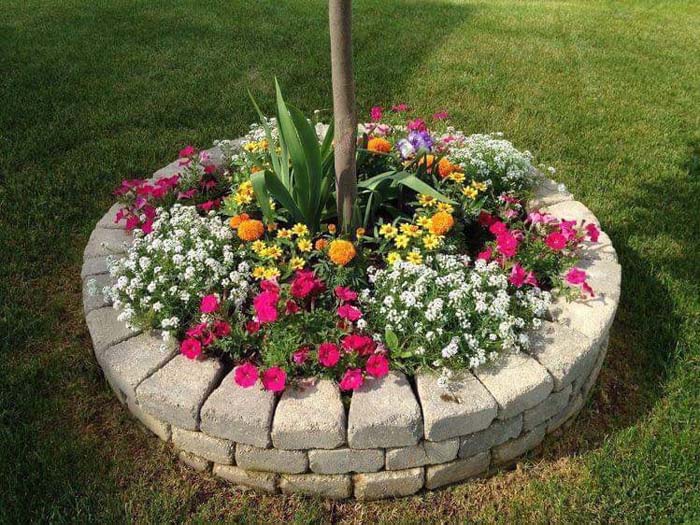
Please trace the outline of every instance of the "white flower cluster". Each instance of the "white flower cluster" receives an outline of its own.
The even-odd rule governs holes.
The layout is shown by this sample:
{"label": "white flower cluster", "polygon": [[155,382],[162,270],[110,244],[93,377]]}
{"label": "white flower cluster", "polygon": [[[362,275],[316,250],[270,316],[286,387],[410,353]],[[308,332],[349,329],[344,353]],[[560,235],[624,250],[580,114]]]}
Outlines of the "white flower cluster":
{"label": "white flower cluster", "polygon": [[512,295],[508,293],[508,279],[502,268],[495,261],[489,264],[479,259],[472,265],[466,256],[438,254],[418,266],[402,261],[382,270],[370,269],[369,276],[375,290],[365,292],[360,296],[370,313],[369,321],[381,333],[385,328],[396,335],[400,344],[397,355],[407,366],[455,369],[476,367],[495,357],[498,352],[520,350],[528,346],[526,329],[539,323],[551,301],[550,294],[533,287]]}
{"label": "white flower cluster", "polygon": [[449,135],[451,139],[449,157],[451,161],[460,164],[468,176],[487,183],[498,193],[505,191],[519,191],[528,188],[533,182],[532,154],[528,151],[522,152],[515,148],[512,143],[502,138],[503,133],[463,135],[458,130]]}
{"label": "white flower cluster", "polygon": [[230,243],[233,231],[221,219],[213,214],[201,218],[195,207],[176,204],[169,210],[159,209],[151,234],[145,235],[139,230],[135,230],[135,239],[126,257],[112,263],[109,270],[116,283],[104,291],[112,300],[115,308],[121,310],[120,319],[135,327],[156,327],[164,330],[164,337],[168,336],[168,332],[184,327],[198,311],[199,303],[203,295],[215,292],[225,299],[228,305],[239,308],[246,300],[252,281],[249,264],[242,260]]}

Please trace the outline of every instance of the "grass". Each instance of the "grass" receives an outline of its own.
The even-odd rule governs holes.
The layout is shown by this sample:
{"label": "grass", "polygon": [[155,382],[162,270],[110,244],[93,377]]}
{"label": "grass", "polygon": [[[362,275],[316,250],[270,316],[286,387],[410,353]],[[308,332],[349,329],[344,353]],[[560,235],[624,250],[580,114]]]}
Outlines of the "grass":
{"label": "grass", "polygon": [[700,6],[695,2],[515,1],[356,1],[354,29],[358,106],[406,101],[422,112],[448,108],[456,125],[470,131],[504,131],[519,147],[530,149],[596,213],[615,243],[623,269],[622,298],[608,358],[592,398],[574,425],[513,471],[436,492],[400,500],[359,505],[245,492],[180,467],[170,447],[141,432],[109,392],[92,357],[82,314],[79,277],[82,249],[94,224],[111,203],[110,190],[125,176],[146,176],[169,161],[186,142],[206,147],[215,139],[239,136],[255,116],[244,91],[248,88],[270,109],[274,74],[279,78],[288,99],[308,111],[330,107],[329,54],[324,1],[247,1],[5,0],[0,7],[0,359],[0,522],[236,522],[514,522],[633,523],[700,522],[700,274],[698,270],[700,218],[696,205],[700,197]]}

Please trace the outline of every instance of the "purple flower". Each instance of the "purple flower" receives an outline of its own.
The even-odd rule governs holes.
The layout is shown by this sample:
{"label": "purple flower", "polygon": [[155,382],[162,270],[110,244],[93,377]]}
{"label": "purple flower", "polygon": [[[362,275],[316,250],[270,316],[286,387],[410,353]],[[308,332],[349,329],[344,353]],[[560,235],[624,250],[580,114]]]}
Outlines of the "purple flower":
{"label": "purple flower", "polygon": [[412,144],[405,138],[400,140],[396,143],[396,147],[400,154],[403,159],[406,159],[413,156],[415,154],[415,150]]}
{"label": "purple flower", "polygon": [[408,140],[416,151],[422,149],[427,151],[431,151],[433,145],[433,141],[428,131],[411,131],[408,136]]}

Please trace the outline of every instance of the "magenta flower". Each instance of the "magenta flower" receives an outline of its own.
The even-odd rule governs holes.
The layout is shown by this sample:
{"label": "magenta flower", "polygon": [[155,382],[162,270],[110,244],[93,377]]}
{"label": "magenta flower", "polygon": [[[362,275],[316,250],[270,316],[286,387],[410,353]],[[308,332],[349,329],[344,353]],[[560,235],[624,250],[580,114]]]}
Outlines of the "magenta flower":
{"label": "magenta flower", "polygon": [[247,362],[234,368],[234,380],[236,384],[244,388],[252,387],[257,382],[258,376],[258,368],[251,363]]}
{"label": "magenta flower", "polygon": [[337,313],[340,317],[349,321],[354,322],[358,320],[363,316],[362,312],[356,307],[349,304],[344,304],[338,308]]}
{"label": "magenta flower", "polygon": [[395,112],[403,112],[408,111],[409,108],[407,104],[403,103],[400,103],[393,106],[392,107],[392,111]]}
{"label": "magenta flower", "polygon": [[327,342],[319,345],[318,354],[318,359],[319,363],[325,367],[329,368],[335,366],[338,362],[340,358],[340,353],[337,345]]}
{"label": "magenta flower", "polygon": [[357,368],[348,368],[345,373],[339,384],[340,389],[344,391],[350,391],[355,390],[362,386],[364,380],[361,369]]}
{"label": "magenta flower", "polygon": [[192,156],[197,153],[197,151],[192,145],[188,145],[179,152],[179,157],[182,158],[188,158]]}
{"label": "magenta flower", "polygon": [[355,334],[351,334],[344,337],[342,341],[342,347],[347,352],[357,352],[360,356],[371,355],[376,350],[376,344],[372,338],[368,336]]}
{"label": "magenta flower", "polygon": [[567,240],[565,236],[561,233],[557,232],[552,232],[546,237],[545,242],[548,247],[555,251],[560,251],[566,247]]}
{"label": "magenta flower", "polygon": [[214,335],[218,338],[227,337],[231,332],[231,328],[230,324],[222,320],[218,320],[214,322],[213,331]]}
{"label": "magenta flower", "polygon": [[380,106],[373,106],[370,111],[370,116],[372,121],[375,122],[381,120],[383,114],[382,111],[383,108]]}
{"label": "magenta flower", "polygon": [[202,347],[201,343],[197,340],[193,338],[187,338],[181,342],[180,346],[180,350],[183,355],[189,359],[196,359],[202,352]]}
{"label": "magenta flower", "polygon": [[253,306],[256,313],[257,319],[260,323],[267,323],[276,321],[278,317],[277,304],[279,297],[278,293],[273,291],[264,291],[256,296],[253,301]]}
{"label": "magenta flower", "polygon": [[423,132],[427,130],[427,126],[424,120],[420,118],[415,119],[411,120],[407,123],[407,130],[412,131]]}
{"label": "magenta flower", "polygon": [[497,220],[489,225],[489,230],[492,234],[497,236],[506,233],[508,230],[507,226],[501,220]]}
{"label": "magenta flower", "polygon": [[573,285],[578,285],[582,284],[586,281],[587,275],[585,271],[579,268],[573,267],[568,271],[565,277],[566,282]]}
{"label": "magenta flower", "polygon": [[380,354],[374,354],[368,358],[365,368],[367,373],[372,376],[376,378],[381,378],[387,375],[389,371],[389,361],[384,355]]}
{"label": "magenta flower", "polygon": [[300,365],[304,364],[308,357],[309,351],[309,347],[301,347],[292,353],[292,360],[295,364]]}
{"label": "magenta flower", "polygon": [[444,120],[449,118],[449,116],[448,112],[444,111],[440,111],[433,114],[432,118],[435,120]]}
{"label": "magenta flower", "polygon": [[512,268],[511,273],[509,278],[509,282],[517,288],[521,287],[525,284],[527,277],[527,273],[520,263],[516,262]]}
{"label": "magenta flower", "polygon": [[510,232],[506,232],[497,236],[496,241],[499,252],[508,258],[512,257],[516,254],[518,246],[518,239]]}
{"label": "magenta flower", "polygon": [[491,248],[488,248],[478,253],[477,258],[477,259],[486,261],[487,262],[491,260],[492,256],[492,252]]}
{"label": "magenta flower", "polygon": [[600,231],[595,224],[591,223],[587,224],[586,224],[585,228],[588,236],[592,242],[598,242]]}
{"label": "magenta flower", "polygon": [[290,290],[292,295],[297,298],[304,298],[310,295],[315,295],[324,291],[325,289],[325,285],[321,280],[316,278],[314,272],[310,270],[298,270],[291,284]]}
{"label": "magenta flower", "polygon": [[200,312],[207,314],[215,312],[219,307],[219,303],[218,299],[215,295],[211,294],[203,297],[200,304]]}
{"label": "magenta flower", "polygon": [[350,301],[354,301],[358,296],[356,292],[347,287],[336,286],[334,290],[336,297],[340,300],[344,302]]}
{"label": "magenta flower", "polygon": [[271,367],[263,372],[262,379],[263,386],[267,391],[280,392],[285,389],[286,381],[286,372],[282,369],[278,367]]}

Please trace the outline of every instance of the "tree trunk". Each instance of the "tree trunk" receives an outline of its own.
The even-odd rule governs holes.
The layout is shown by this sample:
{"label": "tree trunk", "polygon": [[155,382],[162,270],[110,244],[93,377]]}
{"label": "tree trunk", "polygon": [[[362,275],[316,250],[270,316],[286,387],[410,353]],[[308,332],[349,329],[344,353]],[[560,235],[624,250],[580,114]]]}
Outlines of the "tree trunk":
{"label": "tree trunk", "polygon": [[352,217],[357,189],[355,153],[356,147],[357,123],[355,109],[354,78],[352,56],[351,21],[351,0],[329,0],[329,12],[333,99],[336,185],[338,219],[343,231],[348,232],[352,224]]}

